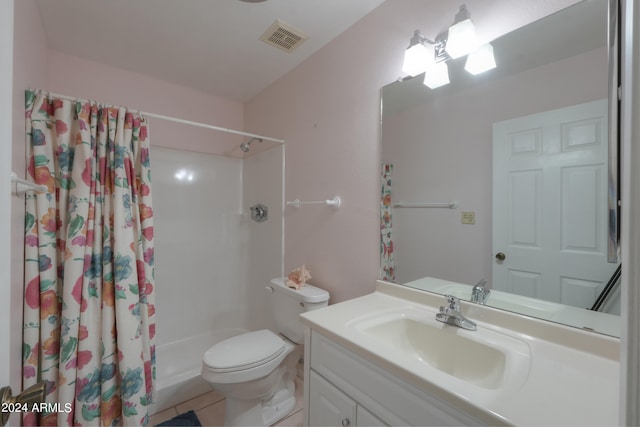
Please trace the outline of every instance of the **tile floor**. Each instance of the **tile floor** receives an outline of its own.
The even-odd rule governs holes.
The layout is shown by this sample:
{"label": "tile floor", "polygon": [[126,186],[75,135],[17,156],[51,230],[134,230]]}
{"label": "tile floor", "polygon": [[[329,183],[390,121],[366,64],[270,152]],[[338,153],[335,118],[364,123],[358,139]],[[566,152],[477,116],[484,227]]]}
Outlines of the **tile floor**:
{"label": "tile floor", "polygon": [[[224,397],[215,391],[209,392],[175,406],[152,416],[150,420],[150,425],[154,426],[175,416],[193,409],[204,427],[217,426],[224,426],[224,412],[225,404]],[[289,416],[275,424],[275,426],[282,427],[303,427],[303,384],[302,379],[298,377],[296,380],[296,406],[293,411]]]}

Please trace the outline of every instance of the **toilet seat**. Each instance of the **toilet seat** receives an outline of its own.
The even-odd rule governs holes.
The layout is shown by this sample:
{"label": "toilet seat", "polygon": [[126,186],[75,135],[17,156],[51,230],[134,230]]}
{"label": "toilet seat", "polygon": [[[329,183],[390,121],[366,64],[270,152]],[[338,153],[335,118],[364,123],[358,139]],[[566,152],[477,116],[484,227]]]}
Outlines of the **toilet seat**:
{"label": "toilet seat", "polygon": [[285,351],[285,342],[282,338],[271,331],[265,329],[246,333],[229,338],[211,347],[205,354],[203,360],[208,369],[212,372],[222,373],[239,371],[248,369],[265,364],[277,358]]}
{"label": "toilet seat", "polygon": [[201,376],[211,384],[237,384],[262,378],[272,374],[284,359],[293,351],[296,345],[268,330],[262,330],[242,334],[223,341],[210,348],[204,355]]}
{"label": "toilet seat", "polygon": [[328,305],[329,293],[308,284],[297,290],[289,288],[286,284],[287,277],[273,279],[266,287],[275,332],[265,329],[239,335],[220,342],[207,350],[203,355],[201,369],[201,378],[225,398],[225,426],[271,426],[294,410],[296,402],[295,381],[303,351],[303,346],[305,339],[305,327],[299,319],[299,315]]}

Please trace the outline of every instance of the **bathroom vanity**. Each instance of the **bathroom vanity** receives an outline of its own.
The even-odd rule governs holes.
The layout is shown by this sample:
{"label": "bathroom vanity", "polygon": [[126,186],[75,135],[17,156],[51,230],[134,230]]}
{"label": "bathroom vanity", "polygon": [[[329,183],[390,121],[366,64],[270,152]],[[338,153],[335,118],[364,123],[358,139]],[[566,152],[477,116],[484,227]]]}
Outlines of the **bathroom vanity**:
{"label": "bathroom vanity", "polygon": [[439,307],[446,304],[445,297],[433,293],[379,281],[374,293],[301,315],[306,328],[305,355],[305,425],[369,426],[386,425],[440,426],[449,425],[612,425],[618,424],[619,368],[619,339],[463,301],[462,314],[477,324],[477,331],[470,331],[436,321]]}

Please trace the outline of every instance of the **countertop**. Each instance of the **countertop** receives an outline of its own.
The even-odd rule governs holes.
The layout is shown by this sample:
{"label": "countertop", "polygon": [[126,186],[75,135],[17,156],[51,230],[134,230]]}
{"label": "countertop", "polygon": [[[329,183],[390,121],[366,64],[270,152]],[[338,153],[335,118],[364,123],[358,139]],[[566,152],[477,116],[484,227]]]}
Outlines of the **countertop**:
{"label": "countertop", "polygon": [[470,303],[461,302],[461,311],[467,317],[477,323],[478,329],[514,338],[528,346],[530,356],[524,373],[520,368],[522,380],[493,389],[488,389],[469,383],[406,357],[402,353],[367,337],[353,327],[353,323],[374,313],[384,314],[396,310],[424,310],[434,315],[445,301],[443,296],[382,281],[378,281],[375,293],[302,314],[301,319],[305,325],[405,380],[451,405],[488,424],[539,425],[565,426],[570,425],[617,425],[619,401],[619,363],[620,341],[616,338]]}

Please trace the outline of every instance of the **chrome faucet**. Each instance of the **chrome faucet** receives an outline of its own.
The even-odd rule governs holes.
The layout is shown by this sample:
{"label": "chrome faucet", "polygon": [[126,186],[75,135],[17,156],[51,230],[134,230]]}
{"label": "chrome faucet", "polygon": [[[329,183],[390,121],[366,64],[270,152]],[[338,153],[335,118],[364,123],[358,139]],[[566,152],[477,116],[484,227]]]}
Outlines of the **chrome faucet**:
{"label": "chrome faucet", "polygon": [[476,324],[472,321],[466,318],[460,311],[459,299],[450,295],[444,295],[447,300],[447,306],[440,306],[440,312],[436,314],[436,319],[441,322],[459,327],[468,330],[475,331],[477,328]]}
{"label": "chrome faucet", "polygon": [[490,291],[487,287],[488,283],[486,279],[482,279],[472,288],[471,302],[483,305],[485,305],[487,301]]}

